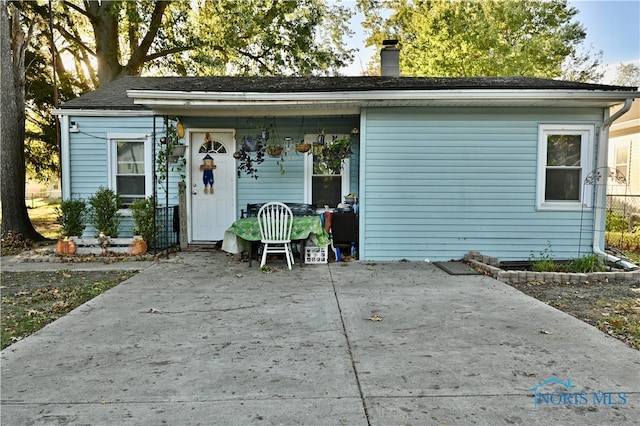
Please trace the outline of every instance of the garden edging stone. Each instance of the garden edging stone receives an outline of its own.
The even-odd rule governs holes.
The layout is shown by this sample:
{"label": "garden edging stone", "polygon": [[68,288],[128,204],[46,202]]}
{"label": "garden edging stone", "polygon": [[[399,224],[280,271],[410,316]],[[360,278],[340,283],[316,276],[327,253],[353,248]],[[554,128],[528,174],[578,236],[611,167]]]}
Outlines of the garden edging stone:
{"label": "garden edging stone", "polygon": [[477,268],[483,271],[494,278],[506,283],[523,283],[535,281],[540,282],[584,282],[616,280],[623,280],[628,281],[640,279],[640,270],[628,271],[599,272],[585,273],[549,272],[518,271],[508,270],[504,270],[497,266],[498,264],[497,258],[482,255],[478,252],[471,252],[464,256],[464,261]]}

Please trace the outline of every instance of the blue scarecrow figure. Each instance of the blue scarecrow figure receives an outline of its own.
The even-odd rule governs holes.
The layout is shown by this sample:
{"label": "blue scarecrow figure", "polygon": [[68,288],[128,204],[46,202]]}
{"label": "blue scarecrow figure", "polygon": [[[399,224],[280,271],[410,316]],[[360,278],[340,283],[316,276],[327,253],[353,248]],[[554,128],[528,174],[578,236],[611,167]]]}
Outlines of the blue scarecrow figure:
{"label": "blue scarecrow figure", "polygon": [[[214,185],[214,177],[213,170],[217,168],[212,157],[208,154],[203,158],[203,162],[199,169],[203,171],[204,194],[209,193],[213,194],[214,192],[213,183]],[[210,189],[207,189],[209,185]]]}

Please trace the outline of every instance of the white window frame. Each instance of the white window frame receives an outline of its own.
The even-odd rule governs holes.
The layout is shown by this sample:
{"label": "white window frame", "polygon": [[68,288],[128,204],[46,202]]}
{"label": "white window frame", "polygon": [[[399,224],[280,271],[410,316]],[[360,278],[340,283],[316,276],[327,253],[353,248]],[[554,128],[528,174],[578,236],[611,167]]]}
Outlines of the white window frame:
{"label": "white window frame", "polygon": [[[140,142],[144,143],[145,181],[145,198],[153,195],[153,172],[152,149],[152,140],[147,134],[135,133],[108,133],[107,138],[108,187],[117,193],[117,187],[116,183],[117,179],[117,142]],[[120,209],[121,214],[127,216],[131,214],[131,210],[127,207]]]}
{"label": "white window frame", "polygon": [[[538,156],[537,179],[537,209],[542,210],[578,210],[591,207],[593,198],[592,193],[589,189],[592,185],[585,185],[584,181],[588,174],[594,169],[593,160],[595,129],[593,125],[581,124],[570,125],[566,124],[539,124]],[[580,162],[581,172],[580,176],[579,199],[576,201],[548,201],[545,199],[547,159],[547,137],[550,135],[581,135],[581,154]]]}
{"label": "white window frame", "polygon": [[[631,143],[628,141],[622,141],[613,144],[613,167],[616,171],[620,165],[624,165],[627,172],[623,174],[625,179],[627,183],[629,183],[630,177],[630,167],[631,149],[630,151]],[[617,159],[617,155],[619,150],[625,151],[626,157],[626,161],[623,163],[618,163]]]}
{"label": "white window frame", "polygon": [[[312,203],[312,192],[313,162],[313,154],[309,153],[306,157],[305,165],[304,169],[305,181],[304,195],[305,203]],[[342,163],[341,174],[340,172],[341,180],[341,196],[342,198],[350,193],[350,159],[345,159]],[[316,142],[318,134],[304,134],[304,142],[312,145]],[[345,136],[349,137],[349,135],[337,135],[338,138]],[[319,209],[323,208],[325,206],[315,206]],[[326,138],[330,138],[334,135],[328,136]],[[335,208],[336,206],[329,206]]]}

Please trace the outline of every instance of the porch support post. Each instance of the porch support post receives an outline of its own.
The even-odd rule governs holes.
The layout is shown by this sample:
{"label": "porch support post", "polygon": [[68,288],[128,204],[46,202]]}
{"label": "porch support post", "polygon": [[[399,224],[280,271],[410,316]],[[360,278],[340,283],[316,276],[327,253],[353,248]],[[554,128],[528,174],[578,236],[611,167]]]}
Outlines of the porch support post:
{"label": "porch support post", "polygon": [[187,206],[186,183],[181,181],[178,185],[179,187],[179,237],[180,239],[179,244],[181,249],[186,249],[188,245],[187,222]]}

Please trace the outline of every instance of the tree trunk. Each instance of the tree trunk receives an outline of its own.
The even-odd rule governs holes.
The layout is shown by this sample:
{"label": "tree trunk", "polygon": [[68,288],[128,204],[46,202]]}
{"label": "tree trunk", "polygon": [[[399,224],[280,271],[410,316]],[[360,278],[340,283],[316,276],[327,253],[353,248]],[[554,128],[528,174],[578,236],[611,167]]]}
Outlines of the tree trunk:
{"label": "tree trunk", "polygon": [[111,1],[91,1],[87,3],[87,12],[90,17],[92,23],[96,44],[96,56],[98,63],[98,78],[100,86],[103,86],[117,78],[121,73],[123,68],[120,64],[119,40],[117,8],[117,4]]}
{"label": "tree trunk", "polygon": [[9,22],[7,2],[3,0],[0,4],[0,70],[4,80],[0,86],[0,101],[2,106],[1,125],[0,154],[2,158],[0,165],[0,195],[2,206],[2,220],[1,229],[2,235],[9,231],[21,234],[23,238],[38,241],[46,239],[36,231],[30,221],[25,202],[25,165],[24,148],[25,126],[25,69],[24,62],[26,47],[28,43],[30,34],[25,34],[20,25],[20,17],[16,7],[11,5],[13,21],[11,27]]}

